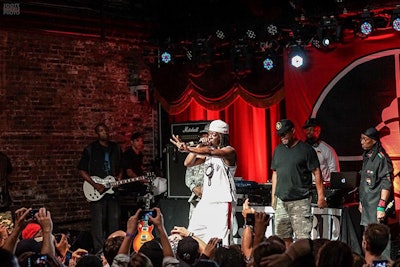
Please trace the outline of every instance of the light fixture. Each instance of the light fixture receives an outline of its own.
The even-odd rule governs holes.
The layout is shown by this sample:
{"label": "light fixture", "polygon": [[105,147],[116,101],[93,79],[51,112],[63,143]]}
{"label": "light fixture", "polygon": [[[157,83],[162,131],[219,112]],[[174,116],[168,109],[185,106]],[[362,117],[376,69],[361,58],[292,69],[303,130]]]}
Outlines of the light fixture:
{"label": "light fixture", "polygon": [[358,27],[359,32],[363,35],[366,36],[370,35],[374,29],[374,23],[370,13],[368,10],[369,9],[364,9],[361,15],[361,18]]}
{"label": "light fixture", "polygon": [[400,5],[398,5],[397,5],[395,10],[394,8],[391,18],[391,23],[394,30],[399,31],[400,31]]}
{"label": "light fixture", "polygon": [[333,16],[328,17],[324,16],[321,20],[318,27],[317,32],[317,36],[318,44],[317,46],[314,42],[313,44],[315,47],[320,48],[332,48],[333,43],[339,41],[341,37],[341,28],[338,24],[336,18]]}
{"label": "light fixture", "polygon": [[222,40],[226,38],[224,37],[226,37],[224,32],[222,30],[218,29],[216,32],[216,34],[217,38]]}
{"label": "light fixture", "polygon": [[262,64],[263,64],[263,68],[269,71],[273,69],[276,65],[276,58],[275,54],[272,50],[268,50],[265,54]]}
{"label": "light fixture", "polygon": [[166,64],[170,63],[172,61],[172,57],[170,53],[168,51],[164,51],[161,55],[161,61]]}
{"label": "light fixture", "polygon": [[306,54],[303,48],[299,45],[296,45],[289,48],[289,53],[288,57],[290,65],[296,68],[304,68],[307,64],[307,59]]}
{"label": "light fixture", "polygon": [[267,27],[267,33],[271,36],[276,36],[278,33],[278,28],[277,26],[273,24],[269,24]]}
{"label": "light fixture", "polygon": [[248,29],[246,33],[247,37],[251,39],[255,39],[256,37],[256,32],[255,34],[254,30]]}

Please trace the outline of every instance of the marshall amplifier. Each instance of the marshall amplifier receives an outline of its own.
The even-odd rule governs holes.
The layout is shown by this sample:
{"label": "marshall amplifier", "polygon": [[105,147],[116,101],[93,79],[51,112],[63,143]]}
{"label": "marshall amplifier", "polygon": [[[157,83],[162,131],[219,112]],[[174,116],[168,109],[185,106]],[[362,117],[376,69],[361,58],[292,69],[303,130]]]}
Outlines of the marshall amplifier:
{"label": "marshall amplifier", "polygon": [[[190,189],[186,186],[185,182],[185,178],[186,168],[184,165],[184,161],[188,153],[182,153],[178,151],[176,147],[169,143],[166,147],[167,170],[166,170],[168,182],[168,198],[184,198],[188,199],[190,197],[191,193]],[[192,122],[175,123],[171,124],[171,134],[179,136],[183,142],[199,141],[200,133],[210,121],[190,121]]]}
{"label": "marshall amplifier", "polygon": [[210,123],[212,121],[190,121],[192,122],[175,123],[171,124],[171,133],[174,135],[178,135],[181,139],[182,141],[187,142],[194,141],[198,141],[198,140],[200,136],[200,132],[204,129],[206,125]]}

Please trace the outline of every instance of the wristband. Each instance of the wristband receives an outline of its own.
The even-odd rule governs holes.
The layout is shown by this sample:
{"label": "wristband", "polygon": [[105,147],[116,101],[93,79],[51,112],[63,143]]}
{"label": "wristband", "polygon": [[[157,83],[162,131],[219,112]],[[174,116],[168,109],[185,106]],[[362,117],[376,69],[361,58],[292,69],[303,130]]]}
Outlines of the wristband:
{"label": "wristband", "polygon": [[385,208],[383,207],[379,207],[378,205],[377,210],[377,211],[381,211],[384,212],[385,210]]}
{"label": "wristband", "polygon": [[130,233],[126,233],[126,235],[125,236],[130,238],[134,238],[136,236],[134,234]]}
{"label": "wristband", "polygon": [[386,201],[384,199],[380,199],[378,205],[378,207],[382,207],[385,208],[386,206]]}

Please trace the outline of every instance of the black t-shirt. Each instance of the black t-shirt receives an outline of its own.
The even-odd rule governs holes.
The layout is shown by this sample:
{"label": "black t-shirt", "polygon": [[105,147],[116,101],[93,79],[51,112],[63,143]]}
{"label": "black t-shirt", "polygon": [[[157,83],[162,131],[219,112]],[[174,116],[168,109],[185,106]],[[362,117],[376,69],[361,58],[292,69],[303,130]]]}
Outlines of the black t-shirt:
{"label": "black t-shirt", "polygon": [[319,167],[319,161],[315,150],[307,143],[300,141],[293,147],[289,148],[282,144],[278,145],[275,150],[271,164],[271,169],[277,171],[277,179],[275,195],[283,201],[289,201],[303,199],[309,197],[309,191],[312,186],[312,171]]}

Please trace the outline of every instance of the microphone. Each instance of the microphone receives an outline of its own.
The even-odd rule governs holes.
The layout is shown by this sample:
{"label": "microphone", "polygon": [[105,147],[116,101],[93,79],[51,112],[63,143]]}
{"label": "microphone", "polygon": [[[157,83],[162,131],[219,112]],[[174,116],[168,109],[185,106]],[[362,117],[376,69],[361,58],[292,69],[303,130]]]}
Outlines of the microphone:
{"label": "microphone", "polygon": [[208,141],[204,142],[200,140],[196,140],[198,141],[192,141],[186,142],[186,146],[192,147],[196,147],[197,145],[201,144],[206,146],[210,144],[209,143]]}

